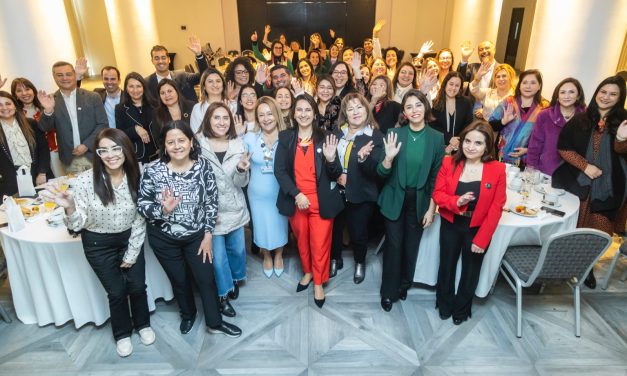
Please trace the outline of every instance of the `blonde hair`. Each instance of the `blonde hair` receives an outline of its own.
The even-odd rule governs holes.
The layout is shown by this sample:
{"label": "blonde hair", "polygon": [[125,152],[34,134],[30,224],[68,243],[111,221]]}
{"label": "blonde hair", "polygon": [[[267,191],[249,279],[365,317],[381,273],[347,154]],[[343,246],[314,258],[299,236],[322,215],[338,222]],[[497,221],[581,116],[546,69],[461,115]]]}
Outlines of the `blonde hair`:
{"label": "blonde hair", "polygon": [[257,102],[254,110],[255,122],[253,130],[255,132],[261,131],[258,119],[258,109],[261,104],[265,104],[268,105],[270,109],[277,124],[276,126],[279,133],[287,128],[284,119],[278,104],[274,98],[268,96],[264,96],[259,98]]}
{"label": "blonde hair", "polygon": [[496,80],[495,80],[497,73],[503,70],[507,73],[510,78],[510,90],[513,92],[515,89],[517,83],[515,70],[509,65],[504,63],[496,66],[494,69],[490,83],[490,88],[495,89],[496,87]]}

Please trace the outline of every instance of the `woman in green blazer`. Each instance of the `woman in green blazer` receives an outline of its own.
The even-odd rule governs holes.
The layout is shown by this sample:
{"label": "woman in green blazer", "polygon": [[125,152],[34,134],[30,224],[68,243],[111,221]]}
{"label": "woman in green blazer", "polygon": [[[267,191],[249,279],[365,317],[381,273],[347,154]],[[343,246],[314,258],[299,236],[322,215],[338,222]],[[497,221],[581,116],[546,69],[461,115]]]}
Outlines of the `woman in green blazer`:
{"label": "woman in green blazer", "polygon": [[430,104],[426,96],[415,88],[405,94],[401,104],[403,111],[399,122],[403,127],[390,129],[384,142],[385,148],[385,158],[378,164],[377,173],[385,180],[385,184],[379,196],[378,203],[382,214],[385,218],[386,232],[386,248],[384,252],[381,291],[381,306],[386,311],[390,311],[394,302],[400,299],[405,300],[413,279],[419,245],[423,230],[432,223],[435,210],[435,205],[432,199],[432,193],[444,153],[444,139],[442,134],[428,126],[426,122],[432,119]]}

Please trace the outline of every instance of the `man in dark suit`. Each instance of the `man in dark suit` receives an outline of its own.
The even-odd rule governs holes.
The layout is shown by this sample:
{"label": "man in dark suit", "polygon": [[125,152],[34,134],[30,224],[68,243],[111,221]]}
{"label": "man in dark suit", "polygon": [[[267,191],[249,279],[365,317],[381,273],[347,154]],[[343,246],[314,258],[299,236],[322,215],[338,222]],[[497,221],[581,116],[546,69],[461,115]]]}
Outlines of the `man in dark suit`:
{"label": "man in dark suit", "polygon": [[489,88],[490,83],[494,69],[499,64],[495,59],[495,45],[490,41],[483,41],[478,46],[477,51],[480,61],[479,63],[468,63],[469,58],[472,53],[472,47],[463,45],[461,55],[461,61],[458,65],[457,70],[462,76],[466,87],[465,94],[469,95],[468,83],[474,80],[475,75],[482,63],[490,64],[490,67],[487,73],[479,82],[479,87],[484,88]]}
{"label": "man in dark suit", "polygon": [[77,173],[91,168],[91,161],[93,157],[94,140],[99,131],[108,126],[107,118],[101,98],[96,93],[77,88],[76,73],[73,66],[67,62],[61,61],[54,64],[52,70],[54,79],[59,89],[52,96],[41,89],[37,95],[44,109],[38,124],[42,131],[56,130],[60,158],[66,173]]}
{"label": "man in dark suit", "polygon": [[151,59],[156,71],[145,78],[149,89],[154,98],[158,99],[159,95],[157,87],[161,79],[166,78],[172,79],[177,85],[179,90],[185,98],[197,104],[198,100],[194,86],[199,84],[202,73],[208,68],[208,63],[205,56],[202,52],[201,44],[199,38],[195,37],[189,37],[188,47],[196,56],[197,73],[189,73],[182,70],[172,71],[169,70],[170,60],[167,49],[163,46],[159,45],[155,45],[151,50]]}

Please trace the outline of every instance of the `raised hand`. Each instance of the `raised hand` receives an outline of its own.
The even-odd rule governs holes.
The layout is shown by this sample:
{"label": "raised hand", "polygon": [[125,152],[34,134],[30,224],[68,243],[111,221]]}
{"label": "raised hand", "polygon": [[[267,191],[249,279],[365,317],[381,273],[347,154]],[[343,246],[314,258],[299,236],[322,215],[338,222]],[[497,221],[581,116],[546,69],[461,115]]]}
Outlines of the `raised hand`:
{"label": "raised hand", "polygon": [[148,132],[139,124],[135,126],[135,128],[136,132],[141,139],[143,143],[147,144],[150,143],[150,138]]}
{"label": "raised hand", "polygon": [[304,93],[304,89],[303,85],[299,79],[293,78],[291,84],[292,88],[291,90],[294,97],[295,98]]}
{"label": "raised hand", "polygon": [[212,249],[212,234],[208,232],[206,232],[202,241],[201,242],[198,253],[196,254],[198,255],[202,254],[203,262],[204,264],[207,260],[211,264],[213,260]]}
{"label": "raised hand", "polygon": [[382,20],[378,20],[373,28],[373,37],[377,37],[379,33],[385,24],[386,22],[383,18]]}
{"label": "raised hand", "polygon": [[188,38],[188,42],[187,46],[189,50],[193,52],[196,56],[198,56],[202,54],[202,48],[200,40],[197,36],[191,36]]}
{"label": "raised hand", "polygon": [[271,31],[271,26],[269,25],[265,25],[264,32],[265,35],[269,35]]}
{"label": "raised hand", "polygon": [[485,61],[481,63],[480,67],[475,74],[475,80],[479,81],[482,78],[487,74],[489,70],[491,65],[488,61]]}
{"label": "raised hand", "polygon": [[247,172],[251,165],[250,160],[252,154],[247,153],[249,152],[244,152],[238,164],[237,165],[237,169],[241,172]]}
{"label": "raised hand", "polygon": [[516,117],[514,111],[514,105],[508,102],[502,116],[501,123],[504,125],[506,125],[512,121]]}
{"label": "raised hand", "polygon": [[473,192],[466,192],[458,198],[457,202],[457,206],[460,207],[467,205],[470,202],[476,199]]}
{"label": "raised hand", "polygon": [[37,97],[39,100],[44,109],[44,112],[49,114],[53,112],[54,110],[55,104],[55,100],[52,94],[48,94],[43,90],[39,90],[37,94]]}
{"label": "raised hand", "polygon": [[432,48],[434,44],[435,43],[431,40],[427,40],[429,41],[424,42],[421,47],[417,56],[422,57],[426,54],[433,51]]}
{"label": "raised hand", "polygon": [[359,52],[355,52],[354,51],[352,61],[351,59],[350,64],[352,68],[355,79],[360,79],[361,77],[361,72],[360,68],[361,64],[361,56]]}
{"label": "raised hand", "polygon": [[227,84],[227,98],[230,100],[236,100],[238,94],[236,89],[235,88],[235,83],[232,81],[228,81]]}
{"label": "raised hand", "polygon": [[258,63],[256,69],[255,81],[259,84],[262,85],[267,81],[268,77],[268,75],[267,64],[263,63]]}
{"label": "raised hand", "polygon": [[325,157],[328,162],[333,162],[335,161],[338,142],[339,142],[336,136],[332,134],[328,135],[327,134],[326,140],[323,145],[323,153]]}
{"label": "raised hand", "polygon": [[0,88],[2,88],[6,82],[7,80],[7,79],[5,76],[4,80],[0,74]]}
{"label": "raised hand", "polygon": [[174,191],[170,188],[165,188],[162,192],[162,196],[161,200],[162,210],[165,215],[171,214],[181,201],[181,197],[174,197]]}
{"label": "raised hand", "polygon": [[433,87],[437,85],[438,79],[437,71],[429,69],[424,73],[426,74],[421,75],[419,79],[419,84],[418,82],[419,89],[424,95],[428,94]]}
{"label": "raised hand", "polygon": [[77,80],[81,80],[85,75],[87,72],[88,68],[87,64],[89,63],[85,57],[80,57],[76,60],[75,67],[75,71],[77,79]]}
{"label": "raised hand", "polygon": [[335,38],[336,33],[335,32],[334,30],[330,28],[329,31],[329,33],[332,39]]}
{"label": "raised hand", "polygon": [[64,208],[67,214],[71,214],[75,209],[75,203],[72,194],[61,188],[61,184],[58,182],[54,182],[46,185],[44,190],[38,194],[46,201],[55,203],[59,206]]}
{"label": "raised hand", "polygon": [[258,38],[257,32],[255,31],[251,36],[251,38],[250,38],[253,43],[257,42]]}
{"label": "raised hand", "polygon": [[374,147],[374,145],[373,141],[369,141],[368,143],[361,148],[360,149],[357,154],[358,158],[358,160],[362,161],[366,159],[370,154]]}
{"label": "raised hand", "polygon": [[461,46],[461,56],[462,62],[468,62],[469,57],[471,56],[474,49],[473,44],[469,41],[464,41]]}
{"label": "raised hand", "polygon": [[398,136],[397,136],[396,132],[389,132],[386,138],[383,139],[385,152],[385,157],[384,161],[391,165],[393,160],[398,154],[401,148],[402,143],[397,143]]}
{"label": "raised hand", "polygon": [[[233,116],[234,126],[239,136],[240,132],[244,126],[243,119],[241,115],[236,114],[234,115]],[[244,129],[242,133],[245,133],[245,129]]]}
{"label": "raised hand", "polygon": [[627,137],[627,120],[623,120],[625,121],[622,121],[617,130],[617,132],[616,136],[621,139],[626,141]]}

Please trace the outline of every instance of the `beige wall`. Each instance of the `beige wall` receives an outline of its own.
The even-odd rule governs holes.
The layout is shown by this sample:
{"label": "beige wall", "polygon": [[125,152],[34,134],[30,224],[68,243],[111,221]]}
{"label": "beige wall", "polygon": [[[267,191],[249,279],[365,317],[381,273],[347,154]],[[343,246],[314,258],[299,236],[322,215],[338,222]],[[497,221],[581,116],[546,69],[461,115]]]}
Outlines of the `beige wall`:
{"label": "beige wall", "polygon": [[[72,0],[78,34],[77,38],[81,44],[80,48],[83,55],[89,58],[89,75],[100,75],[100,71],[103,66],[112,65],[117,66],[104,0]],[[72,10],[68,9],[69,13]]]}
{"label": "beige wall", "polygon": [[452,8],[454,0],[433,1],[429,0],[377,0],[376,5],[376,20],[385,19],[387,23],[379,35],[382,47],[395,46],[405,51],[405,59],[409,58],[411,52],[418,52],[423,42],[431,39],[434,43],[433,50],[435,51],[448,46],[451,21]]}
{"label": "beige wall", "polygon": [[[527,69],[526,62],[534,19],[536,4],[536,0],[503,0],[503,3],[496,43],[496,60],[503,63],[505,56],[505,52],[511,17],[513,8],[525,8],[524,13],[516,61],[514,68],[521,70]],[[566,8],[576,9],[568,1],[558,0],[562,2]],[[565,18],[553,16],[552,22],[559,24],[558,20],[564,20]]]}
{"label": "beige wall", "polygon": [[[487,40],[494,42],[496,41],[499,27],[499,21],[503,4],[503,0],[479,0],[475,1],[467,0],[455,0],[453,8],[452,23],[450,30],[450,46],[454,53],[456,58],[456,65],[461,59],[461,44],[468,41],[476,48],[480,42]],[[476,52],[471,55],[469,62],[478,62],[478,56]]]}
{"label": "beige wall", "polygon": [[[226,47],[225,38],[225,29],[223,21],[224,14],[229,17],[228,26],[229,40],[231,44],[235,33],[239,39],[237,16],[236,1],[208,0],[185,0],[183,5],[180,1],[162,0],[154,0],[155,13],[160,41],[170,52],[176,52],[175,68],[181,69],[187,64],[194,63],[194,57],[187,47],[187,38],[191,35],[197,35],[203,43],[210,42],[214,52],[221,46],[224,51]],[[181,25],[185,25],[188,30],[181,30]],[[150,60],[149,51],[146,51],[146,58]]]}

